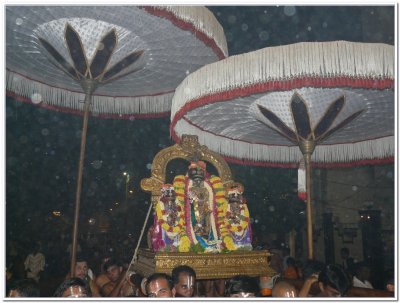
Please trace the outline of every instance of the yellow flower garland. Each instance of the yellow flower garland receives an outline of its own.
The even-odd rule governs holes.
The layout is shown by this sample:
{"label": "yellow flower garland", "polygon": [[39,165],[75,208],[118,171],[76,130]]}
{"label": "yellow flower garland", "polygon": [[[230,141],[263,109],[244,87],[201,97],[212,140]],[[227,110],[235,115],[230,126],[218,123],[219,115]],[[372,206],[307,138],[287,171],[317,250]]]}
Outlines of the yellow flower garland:
{"label": "yellow flower garland", "polygon": [[232,251],[236,250],[237,248],[231,236],[227,229],[225,218],[228,203],[225,196],[225,189],[223,184],[220,178],[214,175],[210,180],[210,181],[215,191],[216,195],[217,215],[217,219],[221,237],[222,241],[225,246],[227,250]]}
{"label": "yellow flower garland", "polygon": [[[177,197],[177,199],[180,203],[182,210],[183,213],[184,211],[184,192],[185,186],[184,179],[185,181],[185,176],[181,175],[174,177],[173,184]],[[186,232],[185,224],[183,224],[183,228],[180,234],[180,238],[178,250],[180,252],[188,252],[190,251],[190,247],[191,245],[190,240]]]}
{"label": "yellow flower garland", "polygon": [[[221,238],[227,250],[232,251],[237,249],[229,232],[226,227],[225,215],[227,208],[227,201],[225,197],[225,189],[223,184],[221,180],[218,176],[212,176],[209,181],[210,181],[211,185],[215,192],[216,197],[217,219],[217,224],[219,227]],[[185,182],[184,184],[185,176],[183,175],[179,175],[174,178],[173,184],[177,197],[177,198],[184,209],[184,200]],[[190,247],[190,241],[187,235],[185,234],[181,238],[181,242],[179,247],[179,251],[184,251],[189,251]]]}
{"label": "yellow flower garland", "polygon": [[180,238],[178,250],[180,252],[189,252],[190,248],[190,242],[189,238],[185,233],[181,233]]}
{"label": "yellow flower garland", "polygon": [[229,223],[228,218],[227,219],[228,223],[227,224],[227,228],[230,232],[234,232],[234,233],[243,231],[244,230],[247,228],[249,220],[249,212],[247,207],[248,206],[244,204],[242,207],[243,207],[243,210],[241,210],[241,219],[240,224],[238,224],[232,223],[234,224]]}
{"label": "yellow flower garland", "polygon": [[163,214],[163,210],[161,206],[164,202],[159,201],[156,206],[156,211],[158,219],[161,221],[161,227],[166,231],[171,233],[175,233],[175,234],[180,232],[184,226],[184,216],[183,216],[181,203],[177,204],[181,207],[181,211],[178,212],[179,218],[178,224],[176,226],[172,226],[168,224],[166,219],[166,215]]}
{"label": "yellow flower garland", "polygon": [[224,245],[227,250],[232,251],[236,250],[237,248],[226,226],[225,216],[227,209],[227,202],[225,198],[225,201],[219,205],[218,210],[218,219],[220,230],[221,237]]}
{"label": "yellow flower garland", "polygon": [[236,245],[235,245],[233,240],[231,236],[226,236],[223,238],[223,242],[228,250],[231,251],[233,251],[237,249]]}

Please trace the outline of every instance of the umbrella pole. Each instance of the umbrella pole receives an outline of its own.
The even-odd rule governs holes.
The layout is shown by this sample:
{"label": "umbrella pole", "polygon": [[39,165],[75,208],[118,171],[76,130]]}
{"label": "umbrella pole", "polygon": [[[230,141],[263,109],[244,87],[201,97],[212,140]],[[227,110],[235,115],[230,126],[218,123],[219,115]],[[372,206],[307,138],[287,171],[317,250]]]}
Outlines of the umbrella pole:
{"label": "umbrella pole", "polygon": [[132,268],[135,263],[136,263],[137,259],[138,250],[140,246],[141,241],[146,227],[148,220],[152,208],[153,206],[151,201],[150,203],[146,217],[142,228],[141,233],[138,240],[137,245],[135,249],[133,257],[129,265],[128,269],[126,273],[126,277],[127,276],[134,270]]}
{"label": "umbrella pole", "polygon": [[82,85],[86,91],[84,106],[84,114],[82,130],[81,141],[80,155],[78,171],[77,184],[76,197],[74,219],[71,255],[71,265],[70,269],[71,277],[74,277],[75,271],[77,244],[78,224],[80,205],[80,201],[82,185],[83,167],[85,151],[86,141],[87,128],[89,115],[90,105],[92,97],[92,94],[95,88],[94,82],[88,81]]}
{"label": "umbrella pole", "polygon": [[311,187],[312,189],[311,168],[311,156],[316,146],[316,142],[312,140],[299,141],[299,146],[304,158],[306,173],[306,181],[307,203],[306,211],[307,217],[307,233],[308,255],[308,259],[314,259],[313,248],[313,243],[312,222],[312,207],[311,203],[312,199],[311,198],[312,194]]}
{"label": "umbrella pole", "polygon": [[307,236],[308,246],[308,258],[310,259],[314,259],[313,250],[313,242],[312,221],[312,215],[311,194],[312,194],[311,189],[311,156],[310,154],[305,154],[304,157],[306,172],[306,182],[307,202],[307,206],[306,210],[307,216],[307,230],[308,238]]}

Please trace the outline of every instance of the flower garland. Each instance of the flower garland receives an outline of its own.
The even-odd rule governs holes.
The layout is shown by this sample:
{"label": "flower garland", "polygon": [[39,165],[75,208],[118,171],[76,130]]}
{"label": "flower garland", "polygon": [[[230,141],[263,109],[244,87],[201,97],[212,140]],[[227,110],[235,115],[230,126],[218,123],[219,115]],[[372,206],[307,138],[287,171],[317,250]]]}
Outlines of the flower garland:
{"label": "flower garland", "polygon": [[[176,195],[176,198],[184,208],[185,226],[188,219],[188,207],[185,203],[185,176],[183,175],[179,175],[174,178],[173,183]],[[187,231],[186,233],[187,238],[188,236],[189,243],[193,243],[193,240],[191,236]]]}
{"label": "flower garland", "polygon": [[178,205],[177,207],[179,218],[178,224],[175,225],[177,226],[171,226],[167,221],[167,217],[168,213],[167,212],[164,208],[164,203],[160,201],[157,203],[156,208],[157,217],[159,218],[159,222],[161,225],[162,229],[170,233],[174,233],[175,234],[179,233],[182,229],[184,225],[184,216],[182,212],[182,208],[179,204],[180,204],[178,199]]}
{"label": "flower garland", "polygon": [[[190,194],[189,189],[192,186],[193,182],[188,176],[185,176],[184,183],[184,187],[183,196],[185,208],[185,220],[187,233],[191,241],[194,251],[199,252],[203,252],[204,248],[198,241],[193,229],[191,225],[192,223],[192,218],[191,207],[192,201],[188,195]],[[219,232],[217,228],[217,214],[215,210],[216,208],[216,198],[215,189],[209,180],[205,180],[204,183],[205,187],[209,195],[209,199],[211,196],[211,200],[207,201],[207,204],[211,202],[211,212],[210,217],[214,222],[216,224],[211,224],[212,231],[215,236],[219,238]],[[194,204],[194,212],[198,217],[198,209]]]}
{"label": "flower garland", "polygon": [[189,238],[185,232],[181,232],[180,237],[179,245],[178,250],[180,252],[189,252],[190,250],[190,242]]}
{"label": "flower garland", "polygon": [[[173,183],[176,195],[176,199],[179,201],[180,205],[184,206],[184,192],[185,184],[184,182],[185,178],[183,175],[179,175],[174,178]],[[180,235],[179,247],[178,248],[179,252],[189,252],[190,250],[191,244],[191,240],[186,230],[185,225],[185,221],[181,232]],[[182,215],[184,216],[184,220],[184,221],[188,219],[185,217],[186,212],[187,212],[186,208],[184,208],[184,212]]]}
{"label": "flower garland", "polygon": [[220,236],[223,244],[227,250],[232,251],[236,250],[237,248],[226,226],[225,219],[225,215],[227,208],[228,203],[225,196],[225,189],[223,184],[220,178],[216,176],[211,176],[210,181],[214,189],[216,194],[217,214],[217,223],[219,227]]}
{"label": "flower garland", "polygon": [[[216,223],[219,228],[218,232],[219,236],[222,240],[223,245],[227,250],[232,251],[236,250],[237,248],[229,232],[226,227],[225,220],[225,215],[228,203],[225,197],[225,189],[223,184],[220,178],[216,176],[212,176],[209,180],[212,187],[215,193],[216,219]],[[179,175],[174,178],[173,183],[174,189],[175,187],[176,196],[180,203],[185,206],[184,211],[186,220],[190,220],[190,205],[185,205],[185,175]],[[180,249],[187,249],[187,240],[190,248],[190,243],[196,243],[192,237],[191,233],[187,232],[183,237],[186,244],[182,244],[183,247],[180,246],[179,251],[184,251]]]}
{"label": "flower garland", "polygon": [[240,207],[240,217],[239,215],[240,220],[240,224],[234,223],[232,219],[230,218],[231,212],[227,211],[225,216],[227,220],[227,228],[229,231],[234,233],[241,232],[247,228],[249,221],[249,212],[247,206],[245,204]]}

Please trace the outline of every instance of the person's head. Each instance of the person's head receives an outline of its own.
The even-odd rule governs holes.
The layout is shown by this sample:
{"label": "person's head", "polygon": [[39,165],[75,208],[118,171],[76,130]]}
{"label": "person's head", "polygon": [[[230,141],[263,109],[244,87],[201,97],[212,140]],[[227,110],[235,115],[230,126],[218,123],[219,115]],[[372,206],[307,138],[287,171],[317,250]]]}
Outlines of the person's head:
{"label": "person's head", "polygon": [[299,277],[299,278],[303,278],[304,274],[303,272],[304,268],[304,265],[302,261],[297,259],[295,261],[295,266],[297,270]]}
{"label": "person's head", "polygon": [[259,285],[257,279],[246,275],[239,275],[234,277],[227,281],[225,288],[225,297],[254,297],[258,295],[260,290]]}
{"label": "person's head", "polygon": [[280,273],[282,270],[282,253],[280,249],[272,248],[270,250],[271,254],[270,259],[270,266],[275,272]]}
{"label": "person's head", "polygon": [[206,166],[205,162],[201,161],[196,161],[198,162],[191,162],[188,168],[188,177],[194,181],[201,181],[205,180],[206,170]]}
{"label": "person's head", "polygon": [[272,289],[274,285],[275,281],[276,278],[271,277],[267,275],[263,275],[259,277],[259,282],[260,292],[261,296],[265,297],[266,296],[271,296],[272,292]]}
{"label": "person's head", "polygon": [[189,266],[185,265],[175,267],[172,271],[172,277],[176,294],[174,294],[178,297],[192,297],[194,293],[194,288],[196,280],[196,274],[194,270]]}
{"label": "person's head", "polygon": [[164,273],[154,273],[147,278],[145,290],[148,297],[174,297],[175,293],[175,289],[173,288],[173,284],[172,277]]}
{"label": "person's head", "polygon": [[283,276],[288,279],[298,279],[299,277],[298,272],[296,266],[296,262],[294,258],[290,257],[288,257],[286,261],[286,264],[287,266],[283,273]]}
{"label": "person's head", "polygon": [[345,272],[340,266],[329,264],[321,271],[318,277],[318,283],[320,290],[320,296],[325,297],[339,297],[343,296],[347,292],[351,285],[351,282],[348,276]]}
{"label": "person's head", "polygon": [[395,290],[394,284],[394,280],[393,278],[389,278],[389,280],[388,278],[385,284],[385,289],[390,292],[394,292]]}
{"label": "person's head", "polygon": [[129,291],[130,291],[129,295],[127,293],[127,296],[139,296],[142,297],[143,295],[141,287],[142,286],[143,276],[140,274],[134,272],[130,272],[128,281],[130,285],[130,287]]}
{"label": "person's head", "polygon": [[350,253],[348,248],[347,247],[343,247],[342,249],[341,247],[340,254],[342,259],[345,259],[349,257]]}
{"label": "person's head", "polygon": [[122,264],[120,262],[113,258],[108,259],[103,265],[103,270],[106,274],[108,278],[110,281],[115,282],[118,280],[123,270]]}
{"label": "person's head", "polygon": [[54,297],[90,297],[92,296],[89,285],[83,280],[79,278],[72,278],[66,280],[58,287],[53,296]]}
{"label": "person's head", "polygon": [[294,258],[290,257],[288,257],[286,261],[287,266],[291,266],[296,267],[296,260]]}
{"label": "person's head", "polygon": [[228,200],[228,203],[243,203],[243,198],[244,186],[239,183],[235,182],[229,186],[226,190],[226,196]]}
{"label": "person's head", "polygon": [[74,276],[84,280],[85,279],[87,278],[89,268],[88,267],[87,259],[82,255],[78,254],[76,257],[76,262]]}
{"label": "person's head", "polygon": [[286,281],[279,281],[277,282],[276,282],[272,289],[272,297],[298,297],[298,292],[296,288],[291,284]]}
{"label": "person's head", "polygon": [[363,282],[370,279],[370,269],[368,265],[364,262],[359,262],[355,264],[355,274],[358,279]]}
{"label": "person's head", "polygon": [[135,287],[140,288],[142,280],[143,280],[143,276],[137,273],[132,273],[129,277],[130,283],[134,285]]}
{"label": "person's head", "polygon": [[40,289],[38,284],[35,280],[31,279],[24,279],[16,282],[12,285],[9,292],[8,297],[40,297]]}

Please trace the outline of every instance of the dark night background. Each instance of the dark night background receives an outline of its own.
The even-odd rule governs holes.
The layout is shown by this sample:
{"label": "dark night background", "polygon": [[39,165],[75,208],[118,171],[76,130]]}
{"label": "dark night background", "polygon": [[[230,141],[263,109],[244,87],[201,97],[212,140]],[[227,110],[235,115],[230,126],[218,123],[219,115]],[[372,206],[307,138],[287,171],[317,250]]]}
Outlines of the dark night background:
{"label": "dark night background", "polygon": [[[6,220],[6,245],[12,240],[29,250],[32,241],[41,241],[51,270],[50,258],[66,253],[72,229],[82,121],[82,117],[43,109],[6,97],[5,111],[6,123],[6,169],[5,174],[6,204],[5,208]],[[112,248],[115,252],[122,244],[125,257],[130,260],[147,211],[150,195],[141,191],[139,183],[142,178],[150,177],[150,165],[154,157],[161,149],[174,144],[169,135],[169,116],[156,119],[135,119],[127,120],[90,118],[88,127],[79,228],[80,244],[88,239],[88,233],[98,235],[94,245],[100,256]],[[307,41],[325,41],[340,40],[394,44],[394,6],[369,7],[365,6],[276,6],[208,6],[223,26],[228,44],[229,56],[268,47]],[[253,221],[253,228],[256,233],[266,232],[285,233],[294,226],[301,227],[305,220],[304,203],[297,199],[297,170],[241,166],[230,164],[234,179],[243,183]],[[124,170],[130,174],[128,189],[134,192],[126,198],[126,179],[123,175]],[[171,168],[170,176],[184,172]],[[52,211],[59,211],[62,216],[55,216]]]}

